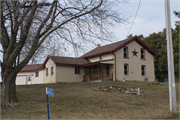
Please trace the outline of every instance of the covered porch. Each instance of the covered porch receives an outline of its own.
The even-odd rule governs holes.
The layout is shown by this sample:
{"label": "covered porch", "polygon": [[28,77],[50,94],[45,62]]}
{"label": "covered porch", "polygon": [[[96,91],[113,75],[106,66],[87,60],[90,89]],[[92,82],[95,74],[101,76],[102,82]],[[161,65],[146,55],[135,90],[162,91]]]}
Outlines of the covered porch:
{"label": "covered porch", "polygon": [[85,66],[85,75],[83,77],[83,82],[87,82],[100,80],[107,81],[113,81],[114,73],[114,61],[112,60],[110,61],[103,61],[95,63],[91,65]]}

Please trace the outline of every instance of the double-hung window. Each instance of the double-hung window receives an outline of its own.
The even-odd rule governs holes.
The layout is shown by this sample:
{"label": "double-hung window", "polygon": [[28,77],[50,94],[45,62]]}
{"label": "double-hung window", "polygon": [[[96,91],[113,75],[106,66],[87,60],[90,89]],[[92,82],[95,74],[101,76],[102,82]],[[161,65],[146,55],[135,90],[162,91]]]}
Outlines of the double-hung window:
{"label": "double-hung window", "polygon": [[38,77],[39,75],[39,71],[36,71],[35,73],[35,77]]}
{"label": "double-hung window", "polygon": [[75,67],[75,74],[80,74],[80,69],[81,71],[80,67]]}
{"label": "double-hung window", "polygon": [[128,64],[124,64],[124,75],[128,75],[129,73],[129,69],[128,71],[129,67],[128,69]]}
{"label": "double-hung window", "polygon": [[128,47],[124,47],[124,58],[128,58]]}
{"label": "double-hung window", "polygon": [[146,70],[144,69],[146,69],[145,65],[142,65],[141,68],[141,75],[144,76],[146,75]]}
{"label": "double-hung window", "polygon": [[48,68],[46,68],[46,76],[48,76]]}
{"label": "double-hung window", "polygon": [[53,75],[54,71],[53,67],[51,67],[51,75]]}
{"label": "double-hung window", "polygon": [[141,48],[141,59],[145,59],[145,50]]}

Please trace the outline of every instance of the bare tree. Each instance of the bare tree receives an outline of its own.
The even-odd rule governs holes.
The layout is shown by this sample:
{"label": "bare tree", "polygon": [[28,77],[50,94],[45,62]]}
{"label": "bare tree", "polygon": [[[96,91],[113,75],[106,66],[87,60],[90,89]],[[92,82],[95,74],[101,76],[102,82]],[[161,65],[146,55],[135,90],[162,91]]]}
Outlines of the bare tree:
{"label": "bare tree", "polygon": [[[15,81],[17,74],[29,61],[39,48],[43,43],[47,39],[51,40],[55,38],[59,40],[62,48],[67,49],[67,45],[71,44],[76,52],[78,50],[82,50],[86,47],[81,44],[92,43],[98,39],[103,40],[107,40],[111,35],[109,28],[117,23],[125,23],[128,19],[120,17],[120,13],[114,10],[113,9],[117,2],[124,2],[126,1],[111,0],[113,1],[103,0],[63,0],[59,1],[57,0],[53,0],[52,2],[44,0],[34,1],[29,1],[24,0],[20,1],[0,1],[1,11],[1,41],[3,56],[3,61],[1,65],[1,75],[3,80],[4,80],[3,84],[5,85],[3,99],[4,103],[17,102]],[[48,43],[44,46],[49,47]]]}

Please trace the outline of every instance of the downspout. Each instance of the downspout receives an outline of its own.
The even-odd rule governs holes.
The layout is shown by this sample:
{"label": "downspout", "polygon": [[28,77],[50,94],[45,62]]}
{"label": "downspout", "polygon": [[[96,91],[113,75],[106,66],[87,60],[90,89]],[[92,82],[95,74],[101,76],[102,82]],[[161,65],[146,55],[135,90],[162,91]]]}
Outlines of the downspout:
{"label": "downspout", "polygon": [[110,53],[114,55],[114,64],[115,68],[114,66],[115,77],[115,81],[119,82],[121,82],[117,80],[116,75],[116,54],[114,54],[111,50]]}

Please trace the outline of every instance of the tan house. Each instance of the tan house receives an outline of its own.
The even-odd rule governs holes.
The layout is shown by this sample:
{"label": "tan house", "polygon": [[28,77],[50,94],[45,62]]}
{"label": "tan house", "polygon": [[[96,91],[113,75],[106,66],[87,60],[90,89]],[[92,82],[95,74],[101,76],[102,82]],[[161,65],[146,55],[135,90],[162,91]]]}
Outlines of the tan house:
{"label": "tan house", "polygon": [[111,80],[112,81],[120,81],[124,80],[129,81],[154,81],[155,79],[154,62],[154,58],[157,54],[150,48],[141,40],[137,37],[135,35],[135,37],[114,43],[107,45],[103,46],[99,46],[89,52],[78,58],[65,57],[53,56],[48,56],[44,62],[41,67],[44,72],[43,83],[69,82],[73,82],[92,81],[96,80],[107,81]]}

